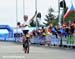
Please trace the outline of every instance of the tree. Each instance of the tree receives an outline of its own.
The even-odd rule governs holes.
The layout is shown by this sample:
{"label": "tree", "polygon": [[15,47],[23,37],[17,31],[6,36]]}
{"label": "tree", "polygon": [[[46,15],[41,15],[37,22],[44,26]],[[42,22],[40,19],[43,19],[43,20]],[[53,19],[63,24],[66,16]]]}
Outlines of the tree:
{"label": "tree", "polygon": [[73,13],[72,11],[64,21],[69,23],[69,21],[72,21],[70,22],[75,21],[75,10]]}
{"label": "tree", "polygon": [[[65,20],[64,18],[64,22],[68,23],[71,21],[71,22],[74,21],[75,21],[75,11],[74,11],[70,13],[69,14],[68,16]],[[60,16],[64,16],[67,11],[68,9],[68,7],[67,7],[65,8],[64,9],[64,15],[63,14]],[[61,18],[62,20],[63,21],[63,17]],[[62,23],[63,23],[63,22],[62,22]]]}
{"label": "tree", "polygon": [[59,17],[57,16],[52,22],[52,23],[54,26],[58,25],[58,21]]}
{"label": "tree", "polygon": [[48,14],[46,16],[45,21],[48,23],[43,23],[47,26],[53,21],[55,16],[51,13],[55,11],[51,8],[48,10]]}

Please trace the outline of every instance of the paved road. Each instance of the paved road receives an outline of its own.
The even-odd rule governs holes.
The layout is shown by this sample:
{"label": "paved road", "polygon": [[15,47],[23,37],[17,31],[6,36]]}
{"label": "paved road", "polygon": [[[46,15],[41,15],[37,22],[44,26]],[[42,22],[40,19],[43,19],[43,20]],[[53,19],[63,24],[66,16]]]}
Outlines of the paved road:
{"label": "paved road", "polygon": [[75,50],[66,49],[52,48],[39,47],[35,46],[31,46],[30,49],[30,54],[24,54],[23,50],[22,45],[10,42],[0,42],[0,59],[75,59]]}

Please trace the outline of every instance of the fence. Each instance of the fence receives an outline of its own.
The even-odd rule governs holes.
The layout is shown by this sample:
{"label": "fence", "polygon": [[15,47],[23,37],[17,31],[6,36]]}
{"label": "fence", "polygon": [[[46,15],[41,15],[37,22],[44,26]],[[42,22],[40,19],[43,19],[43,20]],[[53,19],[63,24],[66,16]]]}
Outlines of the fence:
{"label": "fence", "polygon": [[[49,35],[45,37],[44,38],[40,36],[35,36],[34,38],[34,35],[31,39],[31,43],[40,44],[46,44],[46,42],[50,43],[52,45],[60,45],[61,43],[61,37],[59,35],[57,39],[55,35]],[[73,35],[65,37],[63,35],[62,40],[62,45],[71,46],[75,46],[75,34],[73,34]],[[7,41],[13,41],[18,42],[22,42],[22,33],[16,33],[15,32],[14,37],[9,38],[8,36],[0,37],[0,40]]]}
{"label": "fence", "polygon": [[36,43],[41,44],[45,44],[47,40],[48,42],[49,40],[48,44],[49,43],[52,45],[60,45],[61,43],[61,38],[62,40],[62,45],[71,46],[75,46],[75,34],[70,37],[70,36],[65,37],[64,35],[62,38],[58,36],[58,37],[57,39],[55,35],[52,35],[46,36],[46,40],[42,40],[44,39],[39,36],[35,37],[34,36],[31,40],[31,43],[35,43],[38,44]]}

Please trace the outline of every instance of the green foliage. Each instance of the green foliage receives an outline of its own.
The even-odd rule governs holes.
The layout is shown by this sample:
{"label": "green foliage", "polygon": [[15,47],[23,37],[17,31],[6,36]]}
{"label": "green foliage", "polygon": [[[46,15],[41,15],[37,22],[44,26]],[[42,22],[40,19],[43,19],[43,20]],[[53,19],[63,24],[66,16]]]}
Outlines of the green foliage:
{"label": "green foliage", "polygon": [[54,26],[58,25],[58,17],[52,21],[52,23]]}
{"label": "green foliage", "polygon": [[71,12],[65,20],[65,22],[67,22],[72,21],[70,22],[75,21],[75,11],[73,12]]}
{"label": "green foliage", "polygon": [[64,7],[64,14],[67,12],[68,8],[67,6],[65,9]]}
{"label": "green foliage", "polygon": [[62,13],[61,17],[62,16],[61,21],[62,19],[62,24],[64,22],[69,23],[69,21],[72,21],[70,22],[75,21],[75,11],[70,13],[66,19],[65,18],[63,22],[63,16],[65,15],[66,11],[67,13],[68,8],[69,7],[65,8],[64,9],[64,15]]}

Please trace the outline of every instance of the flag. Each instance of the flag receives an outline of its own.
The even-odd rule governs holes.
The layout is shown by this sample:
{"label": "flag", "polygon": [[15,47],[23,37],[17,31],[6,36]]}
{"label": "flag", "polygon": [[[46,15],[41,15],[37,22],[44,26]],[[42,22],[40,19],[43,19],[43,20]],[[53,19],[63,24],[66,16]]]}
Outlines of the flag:
{"label": "flag", "polygon": [[70,13],[74,12],[75,10],[73,5],[72,3],[71,8],[68,9],[64,16],[64,19],[66,19]]}

